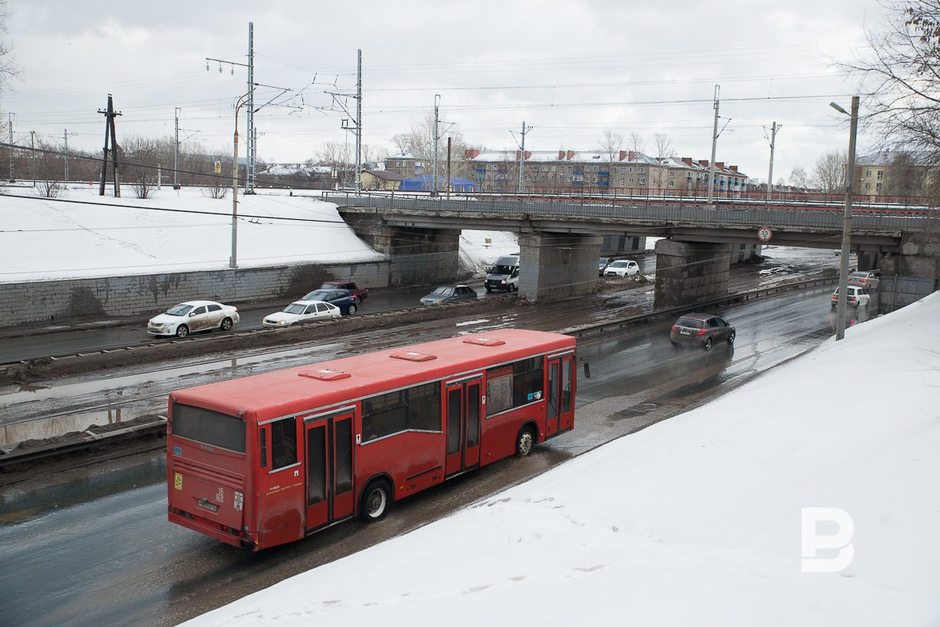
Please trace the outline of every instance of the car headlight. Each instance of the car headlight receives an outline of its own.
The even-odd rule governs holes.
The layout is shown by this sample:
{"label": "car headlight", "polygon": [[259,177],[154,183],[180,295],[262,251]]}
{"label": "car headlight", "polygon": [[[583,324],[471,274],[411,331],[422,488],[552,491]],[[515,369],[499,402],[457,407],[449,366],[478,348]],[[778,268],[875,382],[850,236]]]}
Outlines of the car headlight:
{"label": "car headlight", "polygon": [[277,323],[280,325],[285,325],[289,324],[287,320],[282,320]]}

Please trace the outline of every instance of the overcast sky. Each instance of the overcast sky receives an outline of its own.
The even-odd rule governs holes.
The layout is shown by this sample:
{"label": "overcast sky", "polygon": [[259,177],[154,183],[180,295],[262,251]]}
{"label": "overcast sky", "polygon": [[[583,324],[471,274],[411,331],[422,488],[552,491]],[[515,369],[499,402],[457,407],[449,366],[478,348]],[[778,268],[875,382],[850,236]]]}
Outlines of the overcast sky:
{"label": "overcast sky", "polygon": [[[523,121],[534,128],[526,139],[527,150],[597,149],[605,130],[642,137],[646,153],[655,154],[655,133],[670,137],[677,157],[710,158],[715,84],[720,85],[722,128],[716,158],[764,182],[768,175],[769,147],[766,129],[775,121],[783,126],[777,136],[774,179],[788,179],[795,166],[810,172],[820,154],[848,147],[847,123],[827,104],[834,99],[848,109],[850,97],[860,89],[832,64],[864,49],[864,28],[880,28],[885,15],[877,0],[698,1],[692,2],[487,0],[435,2],[196,2],[122,3],[93,0],[8,0],[7,35],[22,72],[0,102],[3,117],[13,111],[16,143],[29,144],[29,131],[60,139],[67,127],[72,149],[101,150],[104,118],[97,113],[112,92],[118,110],[117,135],[172,136],[175,107],[180,107],[181,140],[191,136],[209,149],[229,153],[234,122],[233,102],[246,91],[247,70],[205,62],[205,56],[247,62],[248,22],[254,22],[255,82],[301,91],[291,107],[269,106],[256,113],[259,159],[294,163],[313,157],[324,141],[355,142],[340,126],[344,115],[330,110],[328,91],[355,92],[356,48],[363,49],[363,143],[392,149],[391,136],[409,129],[433,108],[434,94],[441,94],[441,115],[458,126],[468,143],[492,149],[513,149]],[[255,95],[258,106],[278,93],[265,87]],[[860,153],[871,142],[859,137]]]}

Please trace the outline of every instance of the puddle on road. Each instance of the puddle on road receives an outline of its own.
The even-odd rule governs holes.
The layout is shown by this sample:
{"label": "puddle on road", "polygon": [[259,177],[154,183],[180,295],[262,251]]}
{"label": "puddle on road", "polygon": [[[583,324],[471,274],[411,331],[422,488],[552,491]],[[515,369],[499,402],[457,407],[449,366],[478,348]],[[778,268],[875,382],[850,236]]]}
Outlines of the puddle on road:
{"label": "puddle on road", "polygon": [[3,405],[10,405],[31,401],[74,397],[78,395],[161,382],[172,379],[178,380],[193,374],[203,375],[209,372],[233,370],[261,363],[279,365],[264,369],[287,367],[281,362],[318,355],[317,359],[323,359],[322,353],[334,354],[345,344],[339,343],[330,344],[286,350],[198,363],[190,365],[151,371],[146,373],[68,383],[52,387],[44,386],[23,386],[18,389],[10,389],[0,393]]}

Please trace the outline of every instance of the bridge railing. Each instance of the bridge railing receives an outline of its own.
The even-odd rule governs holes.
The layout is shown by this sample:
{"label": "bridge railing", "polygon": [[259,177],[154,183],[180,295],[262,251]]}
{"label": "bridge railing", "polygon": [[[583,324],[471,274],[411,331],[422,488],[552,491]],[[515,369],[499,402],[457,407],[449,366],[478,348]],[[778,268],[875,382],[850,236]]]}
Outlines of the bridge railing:
{"label": "bridge railing", "polygon": [[[610,202],[602,198],[549,198],[529,196],[524,199],[473,195],[464,197],[390,193],[335,194],[325,193],[322,200],[345,206],[373,207],[378,209],[487,214],[495,217],[539,219],[574,219],[627,220],[659,224],[716,225],[739,227],[769,226],[774,227],[798,227],[831,230],[842,230],[842,207],[825,208],[798,205],[780,206],[775,204],[689,203]],[[853,209],[852,228],[867,231],[916,231],[940,228],[940,214],[928,208],[917,211],[872,211],[860,206],[857,212]]]}

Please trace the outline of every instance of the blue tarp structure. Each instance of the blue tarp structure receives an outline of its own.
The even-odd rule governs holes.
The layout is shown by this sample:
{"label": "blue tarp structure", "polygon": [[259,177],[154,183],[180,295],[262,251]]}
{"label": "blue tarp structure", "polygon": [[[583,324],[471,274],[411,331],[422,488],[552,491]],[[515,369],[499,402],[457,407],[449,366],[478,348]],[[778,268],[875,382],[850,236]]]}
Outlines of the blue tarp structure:
{"label": "blue tarp structure", "polygon": [[[402,180],[399,191],[431,191],[433,186],[433,177],[430,175],[423,175]],[[452,177],[450,180],[451,191],[458,192],[473,192],[477,191],[477,185],[472,181],[458,177]],[[441,176],[438,181],[438,187],[443,191],[445,187],[445,179]]]}

